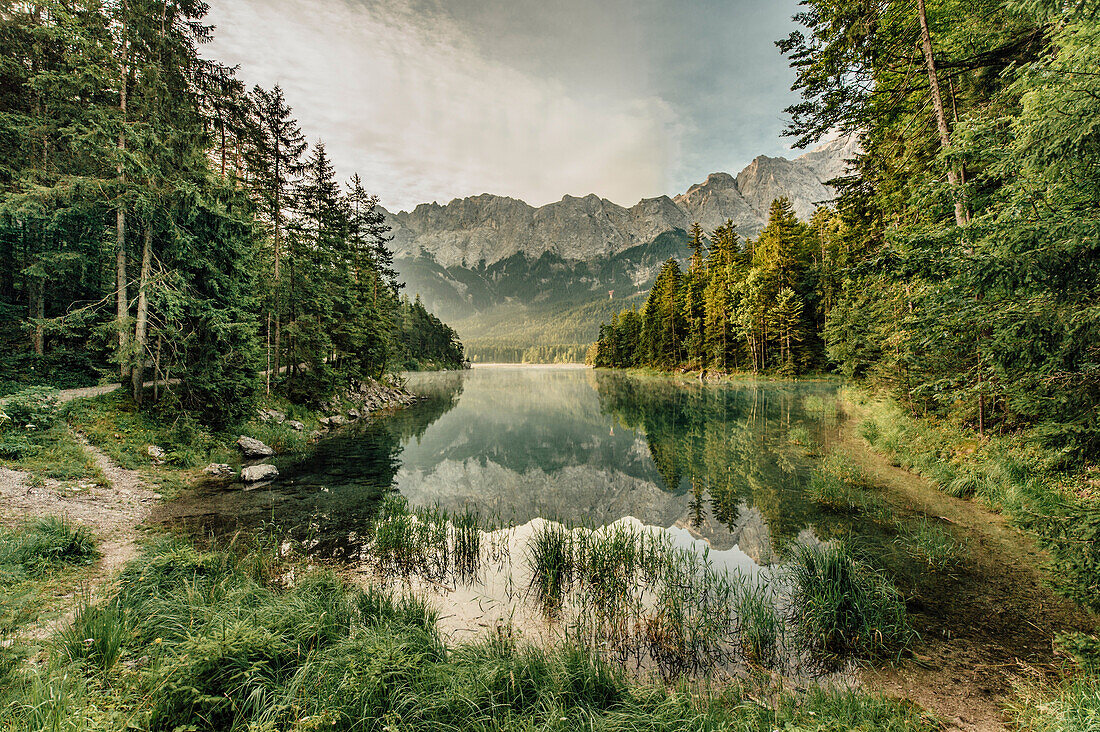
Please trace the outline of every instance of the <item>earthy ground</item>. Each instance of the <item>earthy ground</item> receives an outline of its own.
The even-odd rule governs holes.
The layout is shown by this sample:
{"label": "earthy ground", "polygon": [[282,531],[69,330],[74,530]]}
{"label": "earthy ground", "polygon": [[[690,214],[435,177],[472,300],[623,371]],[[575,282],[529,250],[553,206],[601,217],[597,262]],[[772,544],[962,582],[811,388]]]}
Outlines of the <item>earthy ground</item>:
{"label": "earthy ground", "polygon": [[876,482],[889,489],[892,503],[901,512],[928,516],[969,544],[969,558],[952,577],[927,571],[902,589],[914,595],[908,604],[911,620],[923,638],[914,657],[898,666],[867,670],[863,675],[866,685],[917,702],[959,730],[980,732],[1008,730],[1003,707],[1017,685],[1055,677],[1061,662],[1052,648],[1055,634],[1073,630],[1096,632],[1099,620],[1057,594],[1042,576],[1047,559],[1030,535],[1011,526],[1006,518],[972,502],[947,496],[918,475],[891,465],[855,434],[856,419],[846,422],[840,445]]}
{"label": "earthy ground", "polygon": [[[76,524],[88,526],[95,535],[102,557],[90,571],[81,575],[80,584],[68,595],[57,598],[58,604],[72,604],[62,615],[31,630],[32,635],[44,637],[74,613],[76,603],[69,602],[78,592],[98,596],[119,571],[135,554],[140,531],[153,506],[162,497],[146,485],[136,472],[118,467],[101,451],[77,435],[85,450],[95,461],[107,479],[107,486],[100,486],[90,482],[63,483],[47,479],[34,479],[27,473],[0,467],[0,523],[10,525],[41,516],[61,516]],[[118,387],[115,385],[61,391],[61,401],[107,393]]]}

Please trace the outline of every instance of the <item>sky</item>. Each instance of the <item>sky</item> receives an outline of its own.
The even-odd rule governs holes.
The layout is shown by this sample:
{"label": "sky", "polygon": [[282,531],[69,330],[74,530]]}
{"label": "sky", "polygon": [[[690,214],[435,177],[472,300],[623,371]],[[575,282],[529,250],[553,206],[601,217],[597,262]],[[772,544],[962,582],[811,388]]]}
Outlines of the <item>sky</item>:
{"label": "sky", "polygon": [[213,0],[209,21],[216,26],[215,40],[203,49],[208,56],[238,67],[246,84],[281,85],[309,141],[323,140],[341,178],[356,172],[391,211],[483,193],[512,196],[536,205],[592,192],[628,207],[644,197],[679,193],[716,171],[737,172],[759,154],[790,156],[783,109],[797,99],[789,89],[794,76],[773,41],[790,33],[797,0],[317,0]]}

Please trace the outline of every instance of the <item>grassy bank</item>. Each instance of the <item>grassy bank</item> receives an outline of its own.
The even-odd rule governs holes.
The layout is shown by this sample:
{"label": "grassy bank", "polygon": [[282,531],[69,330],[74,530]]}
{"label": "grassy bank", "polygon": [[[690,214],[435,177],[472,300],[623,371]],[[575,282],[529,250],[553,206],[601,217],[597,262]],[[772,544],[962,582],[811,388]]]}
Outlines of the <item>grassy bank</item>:
{"label": "grassy bank", "polygon": [[[935,420],[913,417],[892,400],[876,398],[859,389],[845,389],[841,393],[857,420],[856,432],[892,464],[919,474],[947,495],[979,502],[1007,516],[1013,523],[1032,534],[1051,560],[1043,575],[1054,589],[1095,613],[1100,610],[1100,502],[1096,488],[1097,469],[1091,465],[1065,469],[1061,455],[1043,447],[1034,437],[1023,434],[983,436]],[[1035,682],[1018,688],[1007,707],[1018,729],[1033,732],[1071,732],[1100,729],[1100,638],[1079,632],[1057,636],[1054,642],[1062,661],[1062,682],[1055,686]],[[950,569],[960,550],[946,533],[930,525],[910,526],[904,540],[907,551],[915,550],[931,570]]]}
{"label": "grassy bank", "polygon": [[656,684],[638,680],[570,645],[541,651],[524,645],[505,627],[491,631],[479,642],[448,648],[436,633],[434,612],[420,600],[352,588],[331,572],[308,567],[268,546],[237,547],[232,551],[201,551],[190,545],[167,539],[155,543],[125,569],[117,592],[102,605],[82,609],[69,628],[61,629],[47,663],[14,669],[0,701],[0,726],[14,730],[216,729],[281,730],[493,730],[570,729],[627,730],[796,729],[917,731],[937,728],[928,718],[902,703],[846,691],[788,692],[764,681],[752,687],[736,683],[712,690],[697,686]]}
{"label": "grassy bank", "polygon": [[1025,435],[979,437],[972,432],[934,421],[912,417],[892,400],[876,399],[859,390],[845,389],[843,395],[859,417],[857,432],[893,464],[918,473],[950,496],[975,499],[1010,517],[1017,524],[1033,533],[1052,559],[1049,575],[1061,592],[1094,611],[1100,610],[1100,472],[1094,465],[1068,470],[1061,467],[1062,456],[1045,449]]}
{"label": "grassy bank", "polygon": [[[320,419],[334,412],[313,410],[271,394],[260,399],[258,415],[229,432],[213,432],[167,405],[150,404],[140,412],[123,389],[99,396],[58,403],[56,390],[43,388],[19,393],[17,402],[9,401],[2,406],[12,417],[0,421],[0,465],[30,473],[33,482],[48,479],[75,485],[93,483],[104,487],[107,481],[100,468],[80,443],[75,433],[81,434],[120,467],[138,471],[164,495],[171,497],[201,475],[201,469],[211,463],[225,463],[239,468],[242,459],[235,442],[241,433],[260,440],[282,454],[303,453],[311,444],[311,433],[321,429]],[[149,453],[152,446],[164,452],[163,460]],[[284,416],[280,420],[260,416],[270,411]],[[293,421],[302,424],[300,431],[292,427]]]}
{"label": "grassy bank", "polygon": [[28,653],[27,644],[17,642],[17,636],[29,625],[39,621],[49,612],[56,597],[66,592],[66,588],[79,580],[80,571],[99,556],[90,532],[81,527],[75,527],[57,518],[47,518],[16,527],[0,529],[0,688],[6,687]]}

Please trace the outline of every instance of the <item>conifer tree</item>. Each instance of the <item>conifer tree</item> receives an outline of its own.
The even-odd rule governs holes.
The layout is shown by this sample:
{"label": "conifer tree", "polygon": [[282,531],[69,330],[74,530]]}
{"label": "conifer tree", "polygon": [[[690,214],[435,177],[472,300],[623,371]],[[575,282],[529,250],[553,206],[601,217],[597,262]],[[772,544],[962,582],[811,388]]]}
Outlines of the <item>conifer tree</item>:
{"label": "conifer tree", "polygon": [[245,154],[250,184],[266,219],[271,238],[271,278],[266,311],[267,369],[266,389],[270,392],[272,375],[278,376],[282,361],[282,320],[286,305],[282,277],[285,244],[283,240],[295,184],[304,169],[303,158],[308,146],[298,123],[293,117],[281,87],[277,85],[269,91],[257,86],[251,94],[252,118],[250,140]]}

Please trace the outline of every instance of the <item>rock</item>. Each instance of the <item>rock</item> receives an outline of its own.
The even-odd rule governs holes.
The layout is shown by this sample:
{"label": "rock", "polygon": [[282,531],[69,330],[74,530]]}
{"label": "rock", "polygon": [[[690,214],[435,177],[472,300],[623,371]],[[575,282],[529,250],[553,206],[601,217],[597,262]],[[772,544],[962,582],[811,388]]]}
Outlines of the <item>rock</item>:
{"label": "rock", "polygon": [[310,439],[315,441],[323,437],[323,432],[315,430],[310,433]]}
{"label": "rock", "polygon": [[347,414],[349,418],[353,420],[357,420],[361,418],[361,412],[357,409],[353,408],[348,410]]}
{"label": "rock", "polygon": [[241,481],[247,483],[254,483],[273,479],[279,476],[279,470],[273,465],[267,464],[258,464],[245,467],[241,473]]}
{"label": "rock", "polygon": [[235,475],[235,471],[229,464],[224,464],[210,463],[203,471],[204,473],[219,477],[227,477]]}
{"label": "rock", "polygon": [[267,412],[268,417],[272,420],[279,424],[281,424],[285,422],[287,418],[285,414],[281,412],[275,410],[269,409]]}
{"label": "rock", "polygon": [[166,456],[166,452],[161,447],[154,445],[149,445],[147,448],[147,453],[156,463],[160,464],[164,463]]}
{"label": "rock", "polygon": [[274,456],[275,450],[256,439],[242,435],[238,439],[237,444],[245,458],[252,459]]}
{"label": "rock", "polygon": [[296,431],[300,432],[304,430],[304,425],[302,422],[294,420],[288,420],[286,423],[287,426]]}
{"label": "rock", "polygon": [[347,419],[341,415],[332,415],[319,420],[320,424],[328,429],[334,429],[340,426],[347,424]]}
{"label": "rock", "polygon": [[447,204],[422,204],[409,211],[383,213],[394,234],[392,248],[398,258],[415,258],[423,248],[443,267],[460,266],[469,267],[483,259],[488,266],[521,252],[533,261],[548,252],[567,260],[588,261],[625,251],[675,229],[686,230],[696,220],[708,231],[732,217],[741,236],[756,236],[765,224],[772,199],[786,194],[800,217],[808,220],[819,201],[830,200],[835,194],[824,182],[844,173],[857,150],[858,139],[852,136],[839,138],[795,159],[760,156],[738,174],[715,173],[676,197],[662,196],[644,199],[629,209],[593,195],[582,197],[570,196],[538,208],[516,199],[486,194],[454,200]]}

